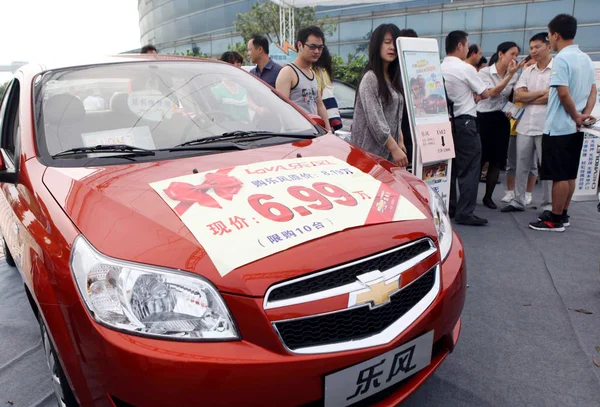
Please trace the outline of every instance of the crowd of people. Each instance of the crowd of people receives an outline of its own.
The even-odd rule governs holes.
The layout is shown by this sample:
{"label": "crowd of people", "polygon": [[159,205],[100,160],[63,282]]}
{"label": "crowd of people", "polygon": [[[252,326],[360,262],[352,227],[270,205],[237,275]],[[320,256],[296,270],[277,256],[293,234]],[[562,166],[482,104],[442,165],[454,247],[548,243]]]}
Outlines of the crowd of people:
{"label": "crowd of people", "polygon": [[[492,198],[502,166],[507,169],[507,191],[502,201],[507,203],[502,212],[524,211],[532,201],[531,193],[537,180],[539,167],[543,186],[542,214],[528,226],[534,230],[563,232],[570,224],[568,210],[574,191],[583,139],[581,129],[593,109],[597,94],[594,69],[591,59],[574,44],[578,23],[573,16],[562,14],[555,17],[548,25],[548,32],[537,33],[529,40],[529,56],[518,62],[519,46],[511,41],[499,45],[488,66],[483,66],[479,46],[469,46],[467,33],[460,31],[451,32],[446,39],[446,57],[441,65],[449,100],[453,103],[453,118],[456,156],[454,160],[452,188],[457,179],[459,192],[451,188],[450,213],[457,223],[478,226],[488,224],[487,220],[475,215],[478,184],[483,166],[487,163],[486,188],[483,203],[487,208],[498,209]],[[508,102],[520,104],[524,114],[514,119],[504,108]],[[552,59],[550,51],[558,51],[557,55]],[[513,126],[516,134],[511,136]]]}
{"label": "crowd of people", "polygon": [[[596,102],[596,89],[594,69],[591,59],[574,44],[578,23],[572,15],[560,14],[549,22],[548,31],[535,34],[529,41],[529,55],[519,61],[520,47],[514,42],[502,42],[488,62],[478,44],[469,44],[468,33],[454,30],[445,39],[446,56],[441,65],[452,127],[455,150],[451,174],[449,213],[456,223],[475,226],[486,225],[489,221],[475,214],[479,182],[485,181],[485,192],[482,204],[491,209],[498,209],[492,197],[502,169],[506,169],[506,190],[502,212],[524,211],[532,202],[532,191],[540,176],[543,188],[542,213],[529,227],[541,231],[564,231],[570,224],[568,210],[574,190],[583,138],[581,127],[585,125]],[[357,88],[351,137],[353,144],[403,167],[411,166],[412,142],[396,44],[397,37],[418,37],[413,29],[401,30],[393,24],[382,24],[372,32],[368,49],[368,61],[363,71]],[[248,57],[255,66],[250,72],[275,88],[307,113],[320,116],[327,130],[334,131],[343,127],[331,83],[333,77],[331,56],[325,44],[325,35],[319,27],[312,26],[300,29],[295,43],[297,57],[295,61],[282,67],[269,57],[269,40],[263,35],[252,35],[247,44]],[[241,66],[243,59],[240,54],[229,50],[220,57],[222,61]],[[520,107],[520,117],[513,117],[509,108],[513,103]],[[143,48],[142,53],[157,53],[151,45]],[[553,59],[551,51],[559,52]]]}

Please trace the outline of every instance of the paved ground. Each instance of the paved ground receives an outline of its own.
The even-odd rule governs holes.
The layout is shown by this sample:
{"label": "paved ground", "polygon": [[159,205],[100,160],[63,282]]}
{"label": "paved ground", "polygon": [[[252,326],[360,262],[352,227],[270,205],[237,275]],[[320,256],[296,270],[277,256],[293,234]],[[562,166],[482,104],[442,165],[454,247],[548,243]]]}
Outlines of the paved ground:
{"label": "paved ground", "polygon": [[[488,217],[491,225],[481,228],[455,226],[467,250],[469,290],[463,316],[463,331],[457,348],[441,367],[407,402],[404,406],[587,406],[600,406],[600,369],[593,364],[594,356],[600,362],[600,354],[593,349],[600,344],[600,274],[599,269],[600,213],[596,212],[596,202],[574,203],[571,211],[572,225],[564,235],[529,231],[526,223],[534,218],[536,211],[514,214],[504,214],[479,206],[478,215]],[[0,271],[0,350],[17,349],[13,352],[0,351],[0,407],[11,401],[15,407],[56,405],[50,393],[50,384],[42,353],[38,327],[28,307],[17,271],[2,264]],[[503,192],[500,185],[497,196]]]}

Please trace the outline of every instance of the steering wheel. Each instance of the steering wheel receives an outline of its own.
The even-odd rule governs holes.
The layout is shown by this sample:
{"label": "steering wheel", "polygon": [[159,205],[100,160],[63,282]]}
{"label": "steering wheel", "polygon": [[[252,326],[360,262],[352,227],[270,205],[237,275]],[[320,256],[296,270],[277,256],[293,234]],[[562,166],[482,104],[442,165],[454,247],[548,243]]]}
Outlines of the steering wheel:
{"label": "steering wheel", "polygon": [[278,132],[284,131],[285,127],[283,123],[282,118],[278,116],[271,116],[255,114],[250,123],[250,127],[255,130],[268,130]]}

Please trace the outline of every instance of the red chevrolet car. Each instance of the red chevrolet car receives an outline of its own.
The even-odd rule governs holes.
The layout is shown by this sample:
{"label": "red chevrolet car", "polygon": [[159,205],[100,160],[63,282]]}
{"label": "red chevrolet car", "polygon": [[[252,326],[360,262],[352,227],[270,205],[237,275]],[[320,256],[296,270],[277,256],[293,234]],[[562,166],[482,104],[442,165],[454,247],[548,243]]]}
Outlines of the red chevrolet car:
{"label": "red chevrolet car", "polygon": [[61,406],[395,406],[428,378],[454,348],[459,335],[466,290],[466,268],[462,243],[452,230],[442,199],[420,180],[400,169],[325,132],[314,118],[303,113],[267,85],[239,68],[215,61],[155,56],[122,56],[90,64],[59,66],[27,65],[18,71],[4,94],[1,107],[0,222],[8,262],[17,266],[39,325],[56,395]]}
{"label": "red chevrolet car", "polygon": [[447,103],[443,95],[434,93],[430,95],[424,99],[424,108],[427,113],[436,113],[445,112],[447,108]]}

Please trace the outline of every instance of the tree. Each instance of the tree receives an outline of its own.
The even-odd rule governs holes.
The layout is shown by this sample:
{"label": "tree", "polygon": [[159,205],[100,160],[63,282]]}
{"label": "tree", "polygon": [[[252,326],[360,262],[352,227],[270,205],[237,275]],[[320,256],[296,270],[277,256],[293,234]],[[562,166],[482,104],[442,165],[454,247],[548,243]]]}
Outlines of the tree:
{"label": "tree", "polygon": [[338,55],[332,55],[333,74],[335,79],[357,86],[359,80],[367,62],[366,55],[356,53],[348,55],[348,61],[345,65],[343,58]]}
{"label": "tree", "polygon": [[[254,4],[247,13],[241,13],[237,15],[237,19],[234,23],[235,28],[239,32],[246,42],[255,34],[265,35],[272,43],[281,43],[280,32],[280,25],[279,6],[269,1],[261,0]],[[294,17],[294,22],[296,29],[314,25],[321,27],[326,36],[331,35],[336,31],[336,23],[333,19],[326,17],[318,19],[313,7],[295,8]]]}
{"label": "tree", "polygon": [[203,53],[199,47],[193,46],[192,49],[193,50],[187,49],[185,53],[183,52],[176,52],[172,55],[188,56],[192,56],[202,58],[210,58],[210,54]]}
{"label": "tree", "polygon": [[228,45],[228,51],[234,51],[240,54],[243,58],[243,65],[246,65],[250,63],[248,56],[247,44],[245,43],[239,43],[239,42],[234,45]]}
{"label": "tree", "polygon": [[357,51],[359,53],[367,53],[369,44],[372,34],[373,31],[371,29],[363,38],[364,42],[359,45],[358,44]]}

